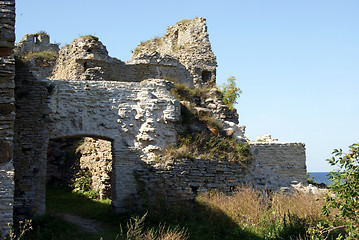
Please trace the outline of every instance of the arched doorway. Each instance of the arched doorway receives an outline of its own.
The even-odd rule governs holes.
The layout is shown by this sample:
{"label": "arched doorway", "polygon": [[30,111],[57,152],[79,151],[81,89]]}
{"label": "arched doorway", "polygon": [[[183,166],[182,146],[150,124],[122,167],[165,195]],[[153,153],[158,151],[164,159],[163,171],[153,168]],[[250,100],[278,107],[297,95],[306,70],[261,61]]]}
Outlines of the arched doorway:
{"label": "arched doorway", "polygon": [[112,142],[107,139],[97,137],[81,136],[76,136],[74,137],[64,137],[52,139],[49,140],[47,155],[47,161],[46,182],[48,187],[55,185],[65,187],[65,188],[91,198],[100,199],[111,199],[112,197],[111,191],[112,169]]}

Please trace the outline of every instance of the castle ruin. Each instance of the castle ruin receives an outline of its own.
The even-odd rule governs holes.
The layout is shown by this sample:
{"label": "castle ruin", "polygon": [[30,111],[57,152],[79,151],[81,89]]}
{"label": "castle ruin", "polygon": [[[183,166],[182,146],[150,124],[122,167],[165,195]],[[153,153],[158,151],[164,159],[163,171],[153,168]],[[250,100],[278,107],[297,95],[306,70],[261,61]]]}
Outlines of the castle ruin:
{"label": "castle ruin", "polygon": [[[262,141],[249,142],[244,135],[244,126],[238,125],[238,114],[223,102],[217,88],[211,88],[216,81],[216,58],[211,49],[205,18],[184,20],[168,28],[164,36],[139,44],[129,61],[122,61],[109,56],[105,46],[95,36],[85,36],[75,39],[71,44],[58,49],[58,45],[50,43],[49,37],[46,33],[28,34],[14,47],[15,0],[0,1],[1,12],[0,23],[0,59],[1,65],[0,102],[0,233],[5,234],[8,230],[8,223],[12,224],[13,220],[39,216],[45,214],[46,183],[49,179],[49,171],[56,172],[62,166],[55,166],[63,153],[56,153],[52,144],[65,144],[65,139],[82,138],[91,146],[102,146],[104,152],[93,151],[91,147],[81,148],[84,164],[88,164],[93,154],[100,164],[95,167],[101,170],[93,176],[111,185],[110,193],[105,186],[97,187],[106,194],[110,194],[114,210],[121,213],[130,207],[137,207],[143,202],[139,185],[145,183],[147,192],[162,189],[161,194],[168,199],[193,198],[200,192],[216,189],[228,193],[240,184],[249,183],[256,187],[278,190],[297,182],[306,183],[305,147],[303,143],[283,143],[266,138]],[[194,111],[208,114],[222,124],[238,142],[248,142],[253,159],[247,165],[234,161],[191,159],[176,159],[163,163],[156,162],[156,157],[166,146],[177,144],[177,136],[181,129],[183,108],[192,104],[175,98],[171,90],[178,82],[192,88],[209,87],[206,97],[193,107]],[[43,52],[54,53],[51,57],[32,57],[28,56],[26,63],[14,60],[14,52],[19,56]],[[192,124],[192,131],[203,131],[203,127]],[[56,155],[50,161],[48,156],[50,152]]]}

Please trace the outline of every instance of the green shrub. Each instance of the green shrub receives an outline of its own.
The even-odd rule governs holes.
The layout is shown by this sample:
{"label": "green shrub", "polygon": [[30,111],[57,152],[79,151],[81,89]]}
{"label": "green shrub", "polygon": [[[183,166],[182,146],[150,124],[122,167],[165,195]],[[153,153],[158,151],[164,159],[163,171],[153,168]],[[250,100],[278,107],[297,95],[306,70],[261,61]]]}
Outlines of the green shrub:
{"label": "green shrub", "polygon": [[92,185],[91,187],[92,181],[92,176],[91,172],[87,169],[86,170],[82,169],[80,169],[78,173],[77,172],[72,180],[73,182],[72,186],[75,188],[72,191],[75,193],[79,193],[84,195],[89,198],[94,199],[98,199],[99,197],[99,192],[92,189]]}
{"label": "green shrub", "polygon": [[230,109],[233,109],[233,106],[236,102],[237,104],[236,100],[240,95],[243,92],[239,89],[241,88],[236,87],[236,82],[235,84],[236,78],[232,76],[227,79],[227,83],[223,84],[220,88],[221,92],[223,96],[223,100],[225,104],[227,104]]}
{"label": "green shrub", "polygon": [[321,221],[316,228],[310,230],[309,232],[313,238],[320,239],[326,239],[335,231],[341,230],[343,232],[337,235],[337,239],[347,239],[345,240],[359,239],[359,158],[359,144],[354,144],[349,147],[351,152],[347,153],[343,153],[342,149],[335,149],[333,152],[334,157],[326,160],[333,166],[335,166],[339,169],[328,174],[329,179],[333,182],[331,186],[331,192],[328,193],[326,197],[326,202],[322,210],[322,214],[326,216],[330,215],[332,210],[336,210],[337,212],[333,221]]}

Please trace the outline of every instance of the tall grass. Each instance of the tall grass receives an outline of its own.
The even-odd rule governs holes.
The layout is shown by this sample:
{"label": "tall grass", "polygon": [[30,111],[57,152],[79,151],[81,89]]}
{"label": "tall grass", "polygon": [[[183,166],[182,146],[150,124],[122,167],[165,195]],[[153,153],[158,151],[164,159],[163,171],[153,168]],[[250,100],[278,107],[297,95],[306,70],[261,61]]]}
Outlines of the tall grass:
{"label": "tall grass", "polygon": [[314,195],[309,193],[297,192],[293,194],[273,193],[266,191],[262,191],[256,190],[248,186],[237,187],[236,192],[231,197],[219,192],[208,193],[199,195],[197,199],[199,202],[211,208],[219,209],[235,222],[241,228],[253,233],[261,238],[268,239],[304,239],[307,229],[316,225],[323,216],[320,215],[322,207],[324,203],[323,196],[319,195]]}

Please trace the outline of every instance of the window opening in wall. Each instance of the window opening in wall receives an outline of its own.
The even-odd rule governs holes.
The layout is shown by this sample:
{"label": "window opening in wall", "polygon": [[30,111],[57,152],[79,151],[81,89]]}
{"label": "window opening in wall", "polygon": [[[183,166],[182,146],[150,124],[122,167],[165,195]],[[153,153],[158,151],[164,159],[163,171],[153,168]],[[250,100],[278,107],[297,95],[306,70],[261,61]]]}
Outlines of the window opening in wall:
{"label": "window opening in wall", "polygon": [[202,81],[205,83],[210,81],[211,79],[211,72],[209,71],[203,71],[202,74]]}
{"label": "window opening in wall", "polygon": [[56,203],[65,199],[72,202],[67,204],[83,204],[89,200],[89,206],[95,203],[91,203],[95,199],[98,204],[111,208],[111,202],[112,188],[111,184],[112,172],[112,152],[111,141],[93,137],[78,137],[76,138],[63,138],[53,139],[49,141],[48,149],[46,181],[47,185],[46,204],[47,210],[56,212],[61,211],[57,207]]}
{"label": "window opening in wall", "polygon": [[84,71],[86,71],[88,67],[87,66],[87,62],[84,62],[83,67],[84,67]]}

